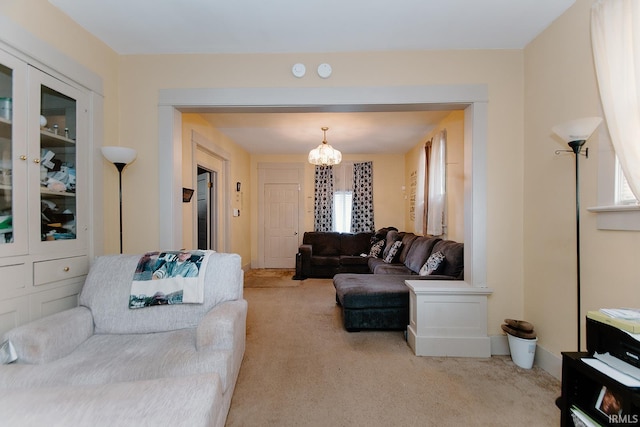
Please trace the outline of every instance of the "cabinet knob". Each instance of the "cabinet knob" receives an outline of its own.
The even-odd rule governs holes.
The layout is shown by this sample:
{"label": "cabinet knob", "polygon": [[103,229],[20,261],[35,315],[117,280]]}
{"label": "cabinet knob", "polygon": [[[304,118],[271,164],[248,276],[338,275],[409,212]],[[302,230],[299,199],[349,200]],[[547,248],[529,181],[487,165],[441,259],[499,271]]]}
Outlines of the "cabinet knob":
{"label": "cabinet knob", "polygon": [[70,271],[70,267],[66,266],[68,267],[64,267],[63,270],[65,272],[66,272]]}
{"label": "cabinet knob", "polygon": [[19,158],[24,161],[25,160],[27,160],[27,156],[25,155],[21,155]]}
{"label": "cabinet knob", "polygon": [[40,163],[40,159],[34,159],[33,161],[34,163],[39,164]]}

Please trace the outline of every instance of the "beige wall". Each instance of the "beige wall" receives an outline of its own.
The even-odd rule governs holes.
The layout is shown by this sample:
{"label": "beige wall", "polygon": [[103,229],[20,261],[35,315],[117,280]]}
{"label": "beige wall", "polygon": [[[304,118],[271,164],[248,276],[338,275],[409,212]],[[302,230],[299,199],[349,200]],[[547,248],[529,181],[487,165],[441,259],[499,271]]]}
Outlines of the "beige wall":
{"label": "beige wall", "polygon": [[[588,116],[601,116],[590,42],[590,12],[591,0],[577,0],[574,6],[525,49],[525,179],[524,183],[525,205],[525,249],[524,316],[535,324],[540,336],[540,343],[555,354],[568,350],[577,350],[575,222],[575,172],[573,155],[555,155],[553,151],[567,147],[552,137],[551,127],[568,120]],[[637,253],[640,248],[640,232],[604,231],[596,229],[596,215],[585,210],[597,204],[598,148],[599,137],[597,133],[588,141],[589,159],[580,158],[581,214],[582,314],[601,307],[640,306],[638,287]],[[583,321],[582,349],[586,346]]]}
{"label": "beige wall", "polygon": [[[443,128],[447,133],[446,160],[447,214],[447,231],[444,238],[464,243],[464,111],[453,111],[439,123],[429,134],[424,137],[425,142],[437,135]],[[420,234],[415,228],[415,220],[410,216],[411,204],[411,175],[418,170],[419,156],[424,155],[424,142],[420,142],[405,155],[405,207],[404,211],[406,230]]]}

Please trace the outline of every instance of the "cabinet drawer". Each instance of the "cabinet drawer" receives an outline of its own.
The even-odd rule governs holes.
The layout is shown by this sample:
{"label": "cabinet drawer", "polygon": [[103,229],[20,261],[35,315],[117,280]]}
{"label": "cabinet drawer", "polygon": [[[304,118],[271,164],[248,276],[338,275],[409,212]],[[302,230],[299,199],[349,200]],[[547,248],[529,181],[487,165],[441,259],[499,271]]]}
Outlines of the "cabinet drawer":
{"label": "cabinet drawer", "polygon": [[43,261],[34,263],[34,285],[36,286],[48,283],[81,276],[87,274],[89,270],[89,261],[87,256],[73,257]]}
{"label": "cabinet drawer", "polygon": [[14,264],[2,265],[0,267],[0,277],[2,277],[2,281],[0,284],[0,291],[5,292],[18,289],[23,289],[27,286],[28,272],[28,264],[24,262],[18,262]]}

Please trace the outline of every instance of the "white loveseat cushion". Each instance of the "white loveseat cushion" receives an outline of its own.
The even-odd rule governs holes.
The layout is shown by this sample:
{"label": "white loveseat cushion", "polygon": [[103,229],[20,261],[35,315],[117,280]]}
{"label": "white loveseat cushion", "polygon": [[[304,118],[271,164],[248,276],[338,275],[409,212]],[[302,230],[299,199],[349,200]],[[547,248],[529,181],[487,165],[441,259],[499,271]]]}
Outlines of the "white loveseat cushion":
{"label": "white loveseat cushion", "polygon": [[76,386],[60,386],[48,388],[24,389],[16,389],[4,393],[0,401],[1,424],[9,426],[35,426],[58,427],[81,426],[103,427],[180,426],[223,426],[226,414],[219,381],[215,373],[181,378],[165,379],[98,385]]}
{"label": "white loveseat cushion", "polygon": [[219,375],[223,392],[233,385],[235,379],[233,351],[225,350],[207,349],[198,351],[195,347],[195,329],[185,329],[175,331],[147,334],[117,334],[95,335],[87,340],[68,356],[43,365],[6,365],[0,378],[0,389],[45,387],[63,385],[83,385],[138,381],[155,378],[184,377],[196,374],[215,373]]}

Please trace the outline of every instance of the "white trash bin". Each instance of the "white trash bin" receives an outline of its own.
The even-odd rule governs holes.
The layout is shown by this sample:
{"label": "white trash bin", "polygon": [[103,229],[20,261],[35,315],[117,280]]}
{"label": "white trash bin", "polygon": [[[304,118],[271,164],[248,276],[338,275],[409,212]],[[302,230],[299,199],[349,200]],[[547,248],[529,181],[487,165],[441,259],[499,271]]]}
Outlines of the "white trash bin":
{"label": "white trash bin", "polygon": [[514,363],[518,366],[525,369],[531,369],[533,365],[538,337],[531,339],[525,339],[507,334],[511,357]]}

